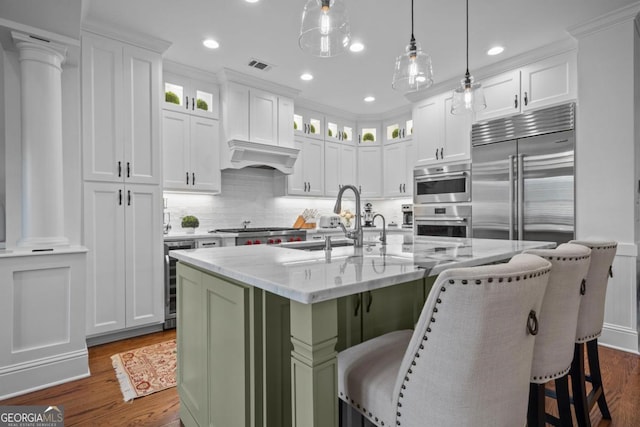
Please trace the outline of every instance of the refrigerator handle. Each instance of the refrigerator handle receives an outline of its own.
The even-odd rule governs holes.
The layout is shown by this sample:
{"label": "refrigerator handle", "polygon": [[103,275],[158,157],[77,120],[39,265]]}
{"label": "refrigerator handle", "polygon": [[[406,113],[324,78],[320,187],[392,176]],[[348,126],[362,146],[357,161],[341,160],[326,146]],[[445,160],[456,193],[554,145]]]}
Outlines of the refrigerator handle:
{"label": "refrigerator handle", "polygon": [[508,168],[509,178],[509,211],[509,239],[513,241],[514,235],[514,174],[514,156],[510,155],[508,158],[509,164]]}
{"label": "refrigerator handle", "polygon": [[518,225],[518,239],[523,241],[524,237],[524,169],[523,164],[524,154],[518,154],[518,161],[517,169],[518,175],[517,174],[518,183],[518,217],[517,221]]}

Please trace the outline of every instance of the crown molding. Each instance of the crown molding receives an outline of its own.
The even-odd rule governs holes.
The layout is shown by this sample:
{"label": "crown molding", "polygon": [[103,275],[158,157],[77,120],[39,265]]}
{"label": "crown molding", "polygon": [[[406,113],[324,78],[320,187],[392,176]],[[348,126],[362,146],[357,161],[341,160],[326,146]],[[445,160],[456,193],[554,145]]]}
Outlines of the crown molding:
{"label": "crown molding", "polygon": [[621,8],[581,24],[567,28],[568,33],[577,39],[584,37],[622,23],[636,19],[640,11],[640,2],[635,3]]}
{"label": "crown molding", "polygon": [[219,83],[218,77],[215,73],[204,70],[194,67],[178,63],[167,59],[163,59],[163,71],[165,71],[187,77],[193,79],[215,84]]}
{"label": "crown molding", "polygon": [[224,68],[217,73],[218,80],[223,84],[231,82],[249,86],[292,98],[296,98],[300,92],[299,90],[276,83],[271,82],[252,76],[228,68]]}
{"label": "crown molding", "polygon": [[124,43],[131,44],[163,55],[172,44],[172,42],[150,36],[112,25],[90,20],[82,23],[81,28],[82,32],[87,32],[110,38]]}

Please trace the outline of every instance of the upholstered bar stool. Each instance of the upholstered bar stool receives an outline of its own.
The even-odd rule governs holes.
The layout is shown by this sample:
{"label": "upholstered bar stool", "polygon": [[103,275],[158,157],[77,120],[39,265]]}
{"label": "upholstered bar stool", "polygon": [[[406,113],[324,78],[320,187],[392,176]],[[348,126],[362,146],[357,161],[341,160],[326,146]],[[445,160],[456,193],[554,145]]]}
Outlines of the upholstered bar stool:
{"label": "upholstered bar stool", "polygon": [[[524,252],[539,256],[551,262],[552,266],[548,284],[541,309],[538,334],[535,339],[530,385],[527,421],[528,427],[544,427],[547,422],[555,425],[572,426],[572,421],[568,382],[568,375],[573,359],[575,336],[581,297],[589,267],[591,250],[585,246],[572,244],[562,244],[556,249],[532,250]],[[555,380],[559,419],[545,413],[545,387],[547,382]]]}
{"label": "upholstered bar stool", "polygon": [[415,329],[391,332],[347,349],[338,354],[338,395],[377,426],[425,427],[436,426],[512,427],[524,425],[526,419],[528,388],[538,318],[551,267],[548,261],[532,254],[519,254],[504,264],[446,270],[439,275],[426,301]]}
{"label": "upholstered bar stool", "polygon": [[[574,407],[579,427],[591,426],[589,414],[593,406],[597,403],[604,419],[612,419],[605,397],[600,370],[597,339],[601,335],[604,319],[604,312],[606,292],[609,277],[613,275],[612,270],[612,265],[617,249],[617,242],[611,241],[583,241],[575,240],[570,243],[583,245],[591,249],[591,261],[586,280],[585,293],[582,298],[579,311],[574,351],[574,356],[570,373],[572,385]],[[585,377],[584,354],[585,343],[587,348],[587,356],[590,373],[589,377]],[[587,395],[585,381],[590,381],[592,385],[592,391]]]}

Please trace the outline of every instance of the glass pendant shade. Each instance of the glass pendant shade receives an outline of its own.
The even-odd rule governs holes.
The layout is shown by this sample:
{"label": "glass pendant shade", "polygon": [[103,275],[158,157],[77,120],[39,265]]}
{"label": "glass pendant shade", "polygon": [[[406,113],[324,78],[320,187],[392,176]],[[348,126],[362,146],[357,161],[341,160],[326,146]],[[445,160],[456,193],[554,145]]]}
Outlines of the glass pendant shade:
{"label": "glass pendant shade", "polygon": [[462,79],[459,87],[454,90],[451,111],[452,114],[462,114],[480,111],[486,108],[486,102],[483,90],[479,83],[474,83],[473,77],[467,74],[464,79]]}
{"label": "glass pendant shade", "polygon": [[420,44],[413,40],[407,46],[404,53],[397,57],[394,70],[392,85],[394,89],[404,93],[412,92],[428,88],[433,84],[433,76],[432,65],[430,56],[421,49]]}
{"label": "glass pendant shade", "polygon": [[302,50],[318,57],[329,57],[338,55],[346,51],[350,44],[351,37],[348,17],[345,0],[307,0],[303,12],[299,40],[299,45]]}

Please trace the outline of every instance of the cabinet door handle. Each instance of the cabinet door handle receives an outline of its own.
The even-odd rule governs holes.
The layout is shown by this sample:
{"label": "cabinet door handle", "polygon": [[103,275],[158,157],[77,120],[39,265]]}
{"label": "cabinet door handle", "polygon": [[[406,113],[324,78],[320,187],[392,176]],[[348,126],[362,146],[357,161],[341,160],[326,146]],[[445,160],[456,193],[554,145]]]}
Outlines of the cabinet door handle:
{"label": "cabinet door handle", "polygon": [[358,294],[357,298],[356,299],[356,306],[354,312],[354,317],[358,316],[358,314],[361,304],[361,294]]}
{"label": "cabinet door handle", "polygon": [[524,105],[527,106],[528,104],[528,95],[526,91],[524,93]]}
{"label": "cabinet door handle", "polygon": [[190,173],[186,172],[186,184],[189,185],[189,174]]}
{"label": "cabinet door handle", "polygon": [[130,162],[127,162],[127,178],[131,177],[130,176],[131,169],[130,164]]}
{"label": "cabinet door handle", "polygon": [[518,96],[516,93],[514,101],[514,108],[517,109],[518,107]]}
{"label": "cabinet door handle", "polygon": [[118,204],[121,205],[122,205],[122,191],[120,188],[118,198]]}
{"label": "cabinet door handle", "polygon": [[195,98],[192,97],[192,110],[195,110],[195,106],[196,102],[195,103]]}
{"label": "cabinet door handle", "polygon": [[369,291],[367,292],[368,296],[368,301],[366,309],[366,312],[369,313],[372,304],[373,298],[371,291]]}
{"label": "cabinet door handle", "polygon": [[311,184],[309,181],[308,186],[308,190],[310,193],[311,189]]}
{"label": "cabinet door handle", "polygon": [[359,134],[358,137],[358,142],[360,145],[361,141],[361,134]]}
{"label": "cabinet door handle", "polygon": [[188,96],[185,96],[185,106],[188,111],[189,105],[189,100]]}
{"label": "cabinet door handle", "polygon": [[399,192],[402,192],[402,184],[399,184]]}
{"label": "cabinet door handle", "polygon": [[130,206],[131,204],[131,192],[129,189],[127,192],[127,205]]}
{"label": "cabinet door handle", "polygon": [[403,192],[406,193],[406,184],[402,184]]}
{"label": "cabinet door handle", "polygon": [[359,185],[359,193],[362,193],[361,185]]}
{"label": "cabinet door handle", "polygon": [[195,173],[192,172],[192,185],[195,185]]}
{"label": "cabinet door handle", "polygon": [[436,160],[440,160],[439,159],[438,149],[436,148],[435,154]]}
{"label": "cabinet door handle", "polygon": [[441,147],[440,152],[440,159],[442,160],[444,159],[443,152],[443,147]]}

